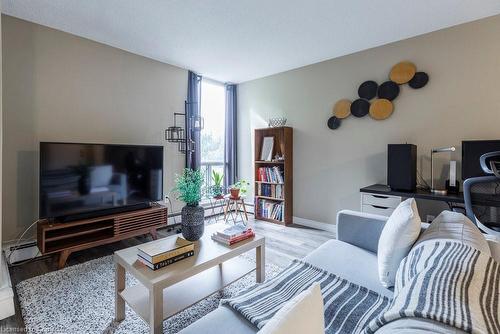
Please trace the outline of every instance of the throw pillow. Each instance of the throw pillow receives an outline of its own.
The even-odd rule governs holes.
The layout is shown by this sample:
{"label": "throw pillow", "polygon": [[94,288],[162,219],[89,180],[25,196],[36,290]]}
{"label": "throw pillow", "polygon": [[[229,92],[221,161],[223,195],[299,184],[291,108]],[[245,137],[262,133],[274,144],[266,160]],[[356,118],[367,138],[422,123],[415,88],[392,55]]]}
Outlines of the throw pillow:
{"label": "throw pillow", "polygon": [[283,305],[283,307],[270,319],[258,333],[261,334],[300,334],[304,333],[313,334],[324,334],[324,315],[323,300],[319,283],[314,283],[309,289],[305,290]]}
{"label": "throw pillow", "polygon": [[377,256],[378,260],[378,269],[380,281],[384,287],[388,288],[394,286],[395,276],[400,263],[408,253],[420,234],[421,222],[415,199],[409,198],[398,205],[387,221],[383,229],[379,239]]}
{"label": "throw pillow", "polygon": [[449,211],[443,211],[434,219],[430,225],[419,237],[415,246],[420,243],[428,240],[445,239],[455,240],[472,247],[490,256],[491,256],[491,253],[489,245],[485,237],[474,223],[466,216],[460,213]]}

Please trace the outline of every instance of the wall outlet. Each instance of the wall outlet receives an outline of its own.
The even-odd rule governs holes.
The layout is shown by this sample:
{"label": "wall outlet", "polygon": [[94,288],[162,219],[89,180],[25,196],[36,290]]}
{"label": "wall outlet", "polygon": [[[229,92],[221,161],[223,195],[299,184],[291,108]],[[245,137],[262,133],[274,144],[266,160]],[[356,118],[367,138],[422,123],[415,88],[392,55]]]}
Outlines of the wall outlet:
{"label": "wall outlet", "polygon": [[426,217],[426,221],[427,223],[431,223],[435,218],[435,216],[433,215],[427,215]]}

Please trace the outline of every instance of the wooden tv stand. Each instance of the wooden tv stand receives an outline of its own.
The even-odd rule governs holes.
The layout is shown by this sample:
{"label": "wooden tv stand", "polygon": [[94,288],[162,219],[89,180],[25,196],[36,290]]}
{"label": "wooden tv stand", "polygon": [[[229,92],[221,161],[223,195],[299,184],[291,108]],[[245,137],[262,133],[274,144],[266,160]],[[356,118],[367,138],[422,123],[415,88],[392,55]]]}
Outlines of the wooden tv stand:
{"label": "wooden tv stand", "polygon": [[73,252],[98,246],[145,234],[151,234],[152,238],[157,240],[157,228],[167,227],[167,208],[161,204],[156,204],[149,208],[128,212],[103,216],[96,218],[79,220],[67,223],[52,223],[48,221],[40,221],[37,226],[37,241],[39,249],[43,255],[59,253],[58,269],[63,268],[69,255]]}

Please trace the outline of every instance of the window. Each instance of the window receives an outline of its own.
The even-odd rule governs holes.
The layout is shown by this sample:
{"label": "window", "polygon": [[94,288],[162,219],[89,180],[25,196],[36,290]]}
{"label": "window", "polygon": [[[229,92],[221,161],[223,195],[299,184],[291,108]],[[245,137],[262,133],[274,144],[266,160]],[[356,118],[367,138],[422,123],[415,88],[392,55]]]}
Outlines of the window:
{"label": "window", "polygon": [[213,184],[212,177],[212,170],[223,174],[225,167],[224,155],[225,139],[225,89],[224,85],[207,79],[202,79],[201,88],[201,115],[204,120],[204,127],[201,133],[200,143],[201,147],[201,170],[204,174],[205,178],[205,185],[204,194],[209,195],[208,189]]}

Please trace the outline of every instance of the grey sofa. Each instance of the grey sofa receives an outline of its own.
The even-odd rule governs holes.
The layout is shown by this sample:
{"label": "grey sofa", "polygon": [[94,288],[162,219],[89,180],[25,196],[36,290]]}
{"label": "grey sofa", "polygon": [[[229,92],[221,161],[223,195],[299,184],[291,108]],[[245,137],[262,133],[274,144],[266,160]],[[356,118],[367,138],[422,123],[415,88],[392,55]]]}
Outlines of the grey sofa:
{"label": "grey sofa", "polygon": [[[354,283],[364,286],[385,296],[392,297],[393,291],[382,286],[378,277],[377,251],[379,237],[388,217],[346,210],[338,212],[337,223],[337,239],[328,241],[304,258],[304,260],[331,273],[338,275]],[[184,329],[181,333],[185,334],[194,333],[239,333],[244,334],[256,333],[258,329],[232,309],[226,306],[221,306]],[[383,334],[394,333],[462,333],[464,332],[437,322],[418,319],[405,319],[392,322],[380,329],[377,333]],[[489,243],[493,257],[500,261],[500,245],[492,239]],[[422,224],[422,229],[426,228],[428,224]]]}

